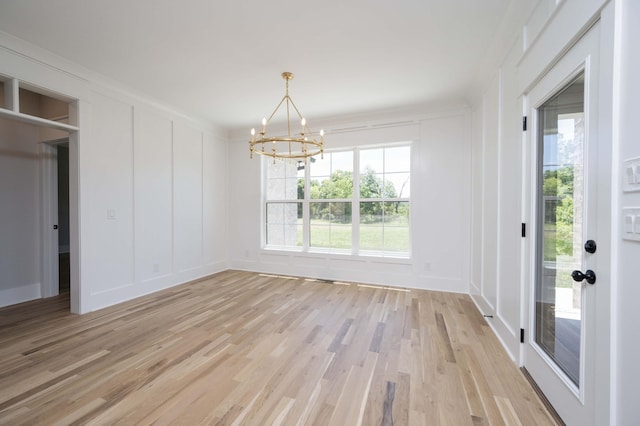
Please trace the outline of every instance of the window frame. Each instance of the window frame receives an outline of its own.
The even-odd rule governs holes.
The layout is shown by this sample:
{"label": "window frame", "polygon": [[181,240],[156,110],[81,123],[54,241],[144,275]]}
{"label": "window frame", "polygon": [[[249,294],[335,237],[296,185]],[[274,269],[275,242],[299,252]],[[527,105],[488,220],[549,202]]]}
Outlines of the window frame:
{"label": "window frame", "polygon": [[[372,145],[353,146],[329,150],[325,150],[325,155],[342,152],[353,152],[353,168],[352,172],[353,190],[351,198],[310,199],[311,175],[308,168],[304,168],[304,198],[284,200],[280,199],[267,199],[268,167],[274,160],[270,158],[263,158],[262,164],[261,201],[262,208],[261,221],[262,236],[261,241],[261,249],[269,252],[278,251],[284,251],[314,255],[346,255],[352,257],[376,257],[403,261],[412,259],[412,206],[411,197],[400,197],[360,198],[360,152],[364,150],[403,147],[409,147],[409,183],[413,178],[413,141],[400,141],[402,142],[384,143]],[[374,250],[360,249],[360,233],[361,227],[360,206],[361,202],[408,202],[408,251],[400,252],[384,250]],[[314,247],[310,245],[311,227],[310,207],[312,202],[343,202],[351,204],[351,248],[345,249],[330,247]],[[267,225],[267,205],[278,202],[287,203],[302,202],[302,245],[290,246],[284,245],[268,244]],[[307,159],[306,163],[307,167],[311,161]]]}

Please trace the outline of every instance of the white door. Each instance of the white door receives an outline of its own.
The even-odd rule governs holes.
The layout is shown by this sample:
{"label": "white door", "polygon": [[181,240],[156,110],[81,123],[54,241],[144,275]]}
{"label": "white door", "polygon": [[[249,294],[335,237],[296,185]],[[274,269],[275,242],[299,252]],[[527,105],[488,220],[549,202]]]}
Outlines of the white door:
{"label": "white door", "polygon": [[599,140],[599,127],[604,124],[598,112],[599,98],[599,57],[600,24],[596,24],[538,82],[525,96],[530,124],[528,135],[530,164],[529,217],[533,228],[526,251],[529,262],[529,274],[526,280],[527,316],[523,362],[524,366],[565,422],[570,425],[589,425],[595,423],[596,392],[596,368],[608,368],[608,364],[599,365],[596,356],[597,320],[608,314],[607,297],[598,300],[598,291],[608,287],[607,227],[598,216],[598,203],[606,199],[607,188],[598,190],[598,177],[610,170],[604,154],[611,142]]}
{"label": "white door", "polygon": [[41,158],[40,165],[41,171],[41,253],[41,276],[42,298],[52,297],[59,294],[59,250],[58,227],[58,178],[57,149],[55,144],[49,143],[40,143]]}

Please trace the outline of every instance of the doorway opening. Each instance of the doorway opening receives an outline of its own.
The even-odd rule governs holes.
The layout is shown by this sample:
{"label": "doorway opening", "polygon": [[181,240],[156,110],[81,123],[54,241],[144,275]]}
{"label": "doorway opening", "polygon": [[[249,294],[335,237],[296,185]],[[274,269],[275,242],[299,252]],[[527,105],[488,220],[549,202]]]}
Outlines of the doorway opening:
{"label": "doorway opening", "polygon": [[78,150],[79,139],[78,126],[80,106],[78,100],[15,78],[0,75],[0,175],[1,179],[0,194],[12,202],[4,203],[0,209],[0,221],[4,238],[0,242],[0,251],[3,260],[0,264],[0,306],[8,306],[40,298],[52,297],[62,293],[69,298],[71,312],[81,314],[79,265]]}

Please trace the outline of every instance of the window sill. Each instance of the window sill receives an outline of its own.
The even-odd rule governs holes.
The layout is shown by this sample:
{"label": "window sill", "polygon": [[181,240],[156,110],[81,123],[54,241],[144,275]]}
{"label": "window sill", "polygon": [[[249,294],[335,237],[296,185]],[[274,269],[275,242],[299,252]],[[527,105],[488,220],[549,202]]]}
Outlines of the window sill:
{"label": "window sill", "polygon": [[370,262],[409,265],[413,263],[410,255],[393,254],[387,253],[383,254],[379,252],[362,252],[358,254],[353,254],[349,251],[315,249],[308,251],[304,251],[301,249],[282,247],[265,247],[261,249],[261,254],[272,255],[292,256],[314,258],[321,258],[345,260],[350,260],[364,262]]}

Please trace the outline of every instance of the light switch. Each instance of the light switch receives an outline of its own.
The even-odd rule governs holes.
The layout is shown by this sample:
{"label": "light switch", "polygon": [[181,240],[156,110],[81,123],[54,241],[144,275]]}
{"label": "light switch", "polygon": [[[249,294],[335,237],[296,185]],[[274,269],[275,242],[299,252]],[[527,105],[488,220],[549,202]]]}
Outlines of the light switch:
{"label": "light switch", "polygon": [[116,213],[115,209],[108,209],[107,212],[107,219],[111,220],[115,220],[116,218]]}
{"label": "light switch", "polygon": [[627,184],[631,185],[635,184],[636,177],[635,174],[634,167],[632,166],[630,166],[626,168],[626,172]]}
{"label": "light switch", "polygon": [[640,192],[640,157],[635,157],[624,160],[621,171],[622,175],[623,187],[623,192]]}
{"label": "light switch", "polygon": [[621,237],[625,240],[632,241],[640,243],[640,206],[638,207],[623,207],[622,211],[621,220],[621,227],[620,225]]}
{"label": "light switch", "polygon": [[634,231],[634,216],[629,214],[625,216],[624,225],[624,232],[627,234],[632,234]]}

